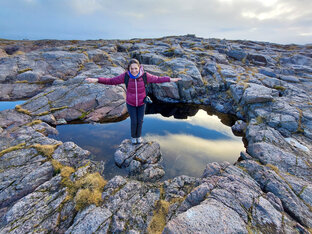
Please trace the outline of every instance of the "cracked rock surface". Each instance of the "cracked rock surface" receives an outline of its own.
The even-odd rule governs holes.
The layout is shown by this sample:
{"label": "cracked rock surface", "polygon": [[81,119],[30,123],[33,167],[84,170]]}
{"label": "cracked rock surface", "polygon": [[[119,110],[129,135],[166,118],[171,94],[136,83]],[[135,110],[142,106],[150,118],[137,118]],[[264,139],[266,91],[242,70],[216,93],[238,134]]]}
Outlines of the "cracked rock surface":
{"label": "cracked rock surface", "polygon": [[163,167],[159,164],[162,160],[160,149],[160,145],[155,142],[148,142],[144,141],[142,144],[133,145],[129,139],[125,139],[121,144],[114,154],[115,163],[120,167],[124,167],[127,169],[129,176],[136,179],[144,181],[154,181],[158,180],[163,177],[165,173]]}

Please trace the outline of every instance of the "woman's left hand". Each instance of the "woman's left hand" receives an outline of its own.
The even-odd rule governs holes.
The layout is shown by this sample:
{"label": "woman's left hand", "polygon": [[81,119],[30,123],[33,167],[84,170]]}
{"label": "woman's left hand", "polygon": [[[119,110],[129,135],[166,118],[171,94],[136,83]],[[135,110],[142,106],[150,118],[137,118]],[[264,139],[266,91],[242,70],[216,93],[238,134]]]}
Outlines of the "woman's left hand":
{"label": "woman's left hand", "polygon": [[170,78],[170,82],[176,82],[180,80],[182,80],[182,78]]}

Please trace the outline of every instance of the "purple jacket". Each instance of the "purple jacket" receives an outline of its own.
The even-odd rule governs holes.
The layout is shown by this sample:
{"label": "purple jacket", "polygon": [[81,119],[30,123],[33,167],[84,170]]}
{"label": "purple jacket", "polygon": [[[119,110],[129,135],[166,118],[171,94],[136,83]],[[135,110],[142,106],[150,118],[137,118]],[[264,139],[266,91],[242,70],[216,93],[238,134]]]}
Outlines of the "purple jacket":
{"label": "purple jacket", "polygon": [[[126,96],[126,101],[129,105],[134,106],[140,106],[144,104],[143,99],[145,98],[146,94],[145,88],[144,81],[142,77],[143,76],[143,72],[142,71],[139,77],[135,79],[131,78],[129,78],[128,86]],[[118,76],[111,78],[105,78],[99,77],[98,79],[98,83],[113,85],[123,84],[126,72]],[[170,77],[159,77],[146,72],[147,82],[150,83],[159,83],[170,82]]]}

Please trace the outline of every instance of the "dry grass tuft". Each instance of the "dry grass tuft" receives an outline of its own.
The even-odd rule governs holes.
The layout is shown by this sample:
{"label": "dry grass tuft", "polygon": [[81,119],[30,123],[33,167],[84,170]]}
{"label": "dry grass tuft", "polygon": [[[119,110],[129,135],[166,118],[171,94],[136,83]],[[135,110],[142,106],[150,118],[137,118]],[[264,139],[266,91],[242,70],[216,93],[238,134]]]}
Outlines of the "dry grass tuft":
{"label": "dry grass tuft", "polygon": [[170,205],[170,203],[164,200],[158,200],[156,204],[156,209],[155,209],[153,217],[148,227],[148,233],[162,233],[163,230],[166,224],[166,217],[168,213]]}
{"label": "dry grass tuft", "polygon": [[105,181],[101,175],[97,172],[96,173],[88,174],[84,177],[81,179],[77,181],[77,186],[84,188],[88,188],[93,189],[103,190],[103,189],[107,182]]}
{"label": "dry grass tuft", "polygon": [[60,171],[61,171],[61,176],[64,177],[69,177],[73,172],[74,174],[75,170],[73,167],[67,166],[63,166]]}
{"label": "dry grass tuft", "polygon": [[0,153],[0,157],[7,153],[11,152],[16,150],[23,149],[26,144],[27,143],[22,143],[20,144],[19,144],[15,146],[10,147],[1,151]]}
{"label": "dry grass tuft", "polygon": [[91,190],[87,188],[85,189],[80,189],[77,193],[75,197],[75,200],[76,204],[75,208],[77,211],[81,210],[87,206],[91,204],[95,204],[97,207],[102,201],[102,195],[101,191],[97,190]]}
{"label": "dry grass tuft", "polygon": [[57,147],[61,145],[61,143],[53,145],[45,145],[35,144],[29,147],[33,147],[40,153],[41,153],[47,157],[50,158],[52,157],[52,155]]}

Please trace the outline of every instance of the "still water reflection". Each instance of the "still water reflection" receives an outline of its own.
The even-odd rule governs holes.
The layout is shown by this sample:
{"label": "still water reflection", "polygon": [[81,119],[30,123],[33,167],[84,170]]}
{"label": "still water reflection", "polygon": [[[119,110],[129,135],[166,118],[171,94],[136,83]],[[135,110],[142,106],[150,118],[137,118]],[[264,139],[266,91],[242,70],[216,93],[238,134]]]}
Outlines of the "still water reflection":
{"label": "still water reflection", "polygon": [[[187,175],[200,177],[207,163],[217,161],[215,162],[227,161],[233,163],[238,159],[240,151],[244,150],[244,146],[241,137],[234,136],[229,126],[233,124],[234,119],[227,115],[218,114],[218,116],[211,110],[201,106],[186,106],[157,104],[153,104],[146,109],[147,114],[144,120],[142,135],[144,139],[157,141],[160,145],[163,156],[163,164],[165,168],[166,174],[164,179],[172,178],[179,175]],[[73,141],[81,147],[90,151],[95,160],[106,160],[105,177],[109,179],[118,174],[125,174],[125,172],[117,167],[114,162],[113,155],[120,143],[126,138],[130,138],[130,119],[128,118],[120,122],[97,124],[73,124],[57,126],[59,135],[53,137],[62,141]]]}

